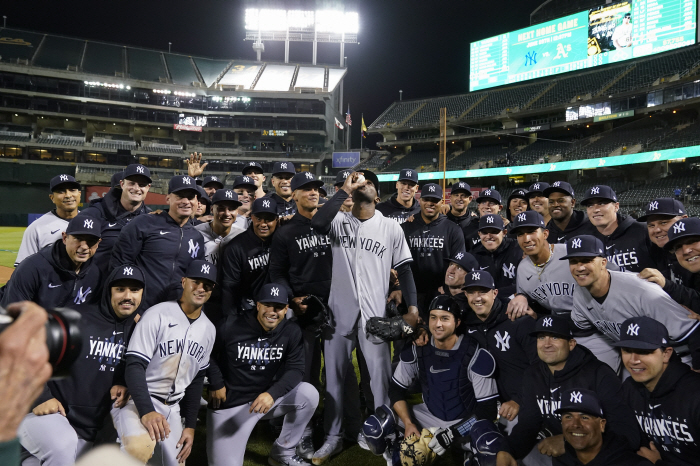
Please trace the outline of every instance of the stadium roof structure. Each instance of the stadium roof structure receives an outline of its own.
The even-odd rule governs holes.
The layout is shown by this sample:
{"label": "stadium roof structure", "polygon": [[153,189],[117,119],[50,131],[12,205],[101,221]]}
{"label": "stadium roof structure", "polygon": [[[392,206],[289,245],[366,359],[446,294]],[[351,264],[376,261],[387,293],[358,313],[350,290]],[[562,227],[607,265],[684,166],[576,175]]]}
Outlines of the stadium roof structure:
{"label": "stadium roof structure", "polygon": [[16,29],[0,28],[0,68],[11,71],[16,67],[31,67],[64,78],[105,81],[109,85],[123,85],[127,81],[138,81],[152,88],[153,83],[224,91],[318,93],[333,93],[348,71],[342,67],[305,64],[281,64],[233,59],[216,59],[178,54],[161,51],[66,37]]}

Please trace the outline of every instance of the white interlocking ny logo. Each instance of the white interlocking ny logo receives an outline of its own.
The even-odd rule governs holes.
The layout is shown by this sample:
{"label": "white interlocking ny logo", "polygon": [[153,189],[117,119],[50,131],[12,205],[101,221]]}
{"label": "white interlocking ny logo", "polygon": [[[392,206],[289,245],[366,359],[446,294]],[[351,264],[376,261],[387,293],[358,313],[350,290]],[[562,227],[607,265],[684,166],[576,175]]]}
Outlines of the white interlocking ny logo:
{"label": "white interlocking ny logo", "polygon": [[307,179],[313,179],[314,177],[311,173],[307,172],[306,171],[305,175]]}
{"label": "white interlocking ny logo", "polygon": [[196,257],[199,251],[200,247],[199,243],[195,243],[193,239],[190,239],[188,243],[189,249],[188,248],[188,253],[190,253],[192,258]]}
{"label": "white interlocking ny logo", "polygon": [[562,182],[558,181],[554,183],[553,186],[555,187],[559,187],[561,183]]}
{"label": "white interlocking ny logo", "polygon": [[493,224],[494,222],[494,217],[492,216],[487,216],[486,218],[486,222],[490,224]]}
{"label": "white interlocking ny logo", "polygon": [[89,287],[83,293],[83,287],[81,286],[77,293],[75,298],[74,301],[75,304],[80,304],[85,302],[89,294],[92,292],[91,287]]}
{"label": "white interlocking ny logo", "polygon": [[87,220],[87,218],[84,222],[84,228],[92,229],[93,227],[93,220]]}
{"label": "white interlocking ny logo", "polygon": [[509,348],[510,350],[509,344],[510,336],[508,332],[506,331],[505,330],[504,335],[501,335],[499,330],[499,332],[496,332],[495,336],[497,341],[496,343],[496,347],[502,349],[500,350],[506,352]]}
{"label": "white interlocking ny logo", "polygon": [[262,205],[263,203],[263,207],[268,208],[270,207],[270,201],[268,200],[263,200]]}
{"label": "white interlocking ny logo", "polygon": [[581,392],[573,392],[571,393],[570,402],[578,403],[582,403],[582,396]]}
{"label": "white interlocking ny logo", "polygon": [[249,166],[256,166],[256,163],[255,162],[251,162],[250,161]]}
{"label": "white interlocking ny logo", "polygon": [[187,176],[186,176],[182,178],[183,183],[189,185],[191,184],[190,178]]}
{"label": "white interlocking ny logo", "polygon": [[572,248],[581,248],[582,246],[582,240],[580,239],[573,239],[572,242]]}
{"label": "white interlocking ny logo", "polygon": [[348,171],[344,172],[343,171],[343,175],[342,173],[344,179],[346,179],[350,173],[351,172],[346,172]]}
{"label": "white interlocking ny logo", "polygon": [[60,175],[60,180],[62,181],[66,181],[68,180],[68,176],[66,175]]}
{"label": "white interlocking ny logo", "polygon": [[245,176],[244,175],[243,180],[246,183],[250,183],[251,181],[251,179],[249,177]]}
{"label": "white interlocking ny logo", "polygon": [[429,191],[431,192],[435,192],[435,187],[433,186],[429,186]]}
{"label": "white interlocking ny logo", "polygon": [[685,232],[685,225],[683,222],[679,222],[675,224],[674,223],[673,229],[675,234],[677,234],[681,232]]}
{"label": "white interlocking ny logo", "polygon": [[201,273],[209,274],[210,272],[210,266],[208,265],[202,265],[201,269]]}
{"label": "white interlocking ny logo", "polygon": [[526,220],[526,214],[524,213],[522,213],[518,215],[518,221],[522,222]]}
{"label": "white interlocking ny logo", "polygon": [[411,177],[412,175],[412,170],[411,172],[410,170],[406,172],[406,176]]}
{"label": "white interlocking ny logo", "polygon": [[211,180],[214,181],[219,181],[217,177],[215,176],[211,176]]}
{"label": "white interlocking ny logo", "polygon": [[628,327],[627,331],[627,335],[634,336],[638,336],[639,326],[638,324],[631,323]]}
{"label": "white interlocking ny logo", "polygon": [[649,210],[658,210],[658,201],[651,201],[649,205]]}
{"label": "white interlocking ny logo", "polygon": [[122,274],[132,276],[133,274],[133,268],[131,267],[125,267]]}
{"label": "white interlocking ny logo", "polygon": [[226,198],[228,198],[232,199],[233,197],[233,193],[231,191],[227,190],[225,193]]}
{"label": "white interlocking ny logo", "polygon": [[491,190],[485,190],[484,193],[484,195],[489,196],[491,195]]}
{"label": "white interlocking ny logo", "polygon": [[285,163],[281,163],[280,166],[283,169],[287,169],[287,164]]}
{"label": "white interlocking ny logo", "polygon": [[280,295],[279,294],[279,288],[275,287],[271,288],[271,295],[276,296]]}
{"label": "white interlocking ny logo", "polygon": [[455,257],[457,258],[455,259],[461,260],[464,256],[464,254],[460,252],[461,253],[457,253]]}
{"label": "white interlocking ny logo", "polygon": [[591,194],[599,194],[600,192],[600,188],[598,187],[593,187],[591,190]]}
{"label": "white interlocking ny logo", "polygon": [[553,323],[553,319],[550,317],[543,319],[543,326],[548,327],[552,327]]}
{"label": "white interlocking ny logo", "polygon": [[540,184],[538,183],[536,183],[533,187],[534,190],[536,191],[540,189]]}
{"label": "white interlocking ny logo", "polygon": [[137,166],[136,169],[137,169],[137,173],[139,173],[143,174],[144,172],[144,167],[142,166]]}
{"label": "white interlocking ny logo", "polygon": [[513,263],[509,263],[511,264],[503,264],[502,268],[504,275],[511,279],[515,278],[516,271]]}
{"label": "white interlocking ny logo", "polygon": [[472,280],[480,280],[480,273],[478,273],[474,272],[472,275]]}

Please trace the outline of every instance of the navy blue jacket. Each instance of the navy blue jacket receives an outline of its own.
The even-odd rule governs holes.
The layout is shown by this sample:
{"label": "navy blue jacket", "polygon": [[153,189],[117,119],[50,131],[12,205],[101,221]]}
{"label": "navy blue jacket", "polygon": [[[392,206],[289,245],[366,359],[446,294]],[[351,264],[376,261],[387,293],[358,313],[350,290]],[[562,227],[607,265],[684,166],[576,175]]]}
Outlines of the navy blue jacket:
{"label": "navy blue jacket", "polygon": [[375,208],[384,215],[384,216],[396,221],[400,224],[404,223],[408,217],[420,214],[420,206],[418,201],[414,199],[411,207],[407,208],[405,207],[397,201],[397,194],[395,193],[389,200],[379,203]]}
{"label": "navy blue jacket", "polygon": [[617,213],[618,226],[612,234],[607,236],[602,235],[596,230],[594,235],[601,239],[604,244],[608,261],[618,266],[621,271],[640,273],[644,268],[660,268],[657,262],[658,258],[654,257],[652,253],[652,245],[645,222],[639,222],[633,218]]}
{"label": "navy blue jacket", "polygon": [[296,204],[294,200],[286,201],[281,197],[277,195],[275,191],[271,191],[264,196],[269,198],[274,199],[277,205],[277,212],[278,216],[285,216],[294,215],[297,211]]}
{"label": "navy blue jacket", "polygon": [[587,215],[584,211],[574,210],[568,224],[564,231],[561,231],[556,225],[553,219],[549,221],[546,227],[549,231],[548,242],[551,244],[560,243],[564,243],[570,238],[581,235],[597,235],[597,230],[588,219]]}
{"label": "navy blue jacket", "polygon": [[68,255],[63,241],[59,239],[51,247],[47,247],[23,260],[15,270],[5,289],[0,305],[4,307],[11,303],[27,300],[32,301],[47,309],[58,307],[68,307],[83,313],[83,307],[93,304],[99,300],[102,284],[102,275],[93,257],[82,265],[79,272],[75,273],[75,266]]}
{"label": "navy blue jacket", "polygon": [[142,311],[161,302],[178,299],[181,293],[181,279],[185,274],[187,267],[192,260],[204,258],[204,240],[200,232],[195,229],[191,222],[187,222],[184,226],[180,227],[166,211],[158,214],[140,215],[123,228],[113,248],[109,268],[124,264],[133,264],[138,266],[144,271],[146,281],[149,285],[149,295],[144,297],[144,303],[141,307]]}
{"label": "navy blue jacket", "polygon": [[480,269],[488,271],[494,279],[496,287],[499,291],[498,297],[507,302],[509,296],[516,293],[516,273],[518,265],[522,259],[524,254],[516,239],[504,237],[500,246],[493,252],[488,251],[480,242],[471,252],[479,263]]}

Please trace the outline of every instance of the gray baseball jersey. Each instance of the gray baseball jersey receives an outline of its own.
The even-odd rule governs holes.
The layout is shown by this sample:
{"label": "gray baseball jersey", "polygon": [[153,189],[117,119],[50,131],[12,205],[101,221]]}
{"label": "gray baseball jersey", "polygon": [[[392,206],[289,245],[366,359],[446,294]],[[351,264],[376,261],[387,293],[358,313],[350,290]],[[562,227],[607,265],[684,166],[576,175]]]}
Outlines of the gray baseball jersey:
{"label": "gray baseball jersey", "polygon": [[135,327],[127,349],[126,356],[137,356],[147,362],[146,379],[150,394],[172,402],[179,401],[184,395],[185,390],[200,371],[208,367],[210,355],[215,339],[215,328],[203,312],[195,321],[191,323],[176,301],[168,301],[156,305],[148,309]]}
{"label": "gray baseball jersey", "polygon": [[15,261],[14,266],[16,267],[27,257],[52,244],[57,240],[62,238],[62,233],[67,229],[68,221],[57,216],[53,210],[40,217],[29,225],[24,233],[17,257]]}
{"label": "gray baseball jersey", "polygon": [[218,266],[220,260],[221,254],[226,245],[236,236],[244,232],[245,231],[233,225],[228,236],[222,237],[215,233],[210,222],[200,224],[195,227],[196,230],[200,231],[204,239],[205,255],[204,260]]}
{"label": "gray baseball jersey", "polygon": [[361,222],[349,212],[339,212],[332,221],[329,233],[333,257],[332,279],[329,301],[329,305],[332,310],[336,331],[341,335],[349,335],[355,329],[359,316],[362,328],[370,317],[384,317],[389,285],[390,270],[412,261],[412,257],[402,229],[398,223],[383,216],[379,211],[375,211],[374,217]]}

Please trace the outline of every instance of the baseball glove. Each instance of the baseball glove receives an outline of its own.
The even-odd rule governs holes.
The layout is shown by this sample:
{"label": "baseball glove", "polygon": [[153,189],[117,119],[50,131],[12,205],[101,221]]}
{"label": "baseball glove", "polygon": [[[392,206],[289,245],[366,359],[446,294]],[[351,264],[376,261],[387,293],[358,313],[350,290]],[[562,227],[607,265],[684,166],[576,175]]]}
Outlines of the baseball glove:
{"label": "baseball glove", "polygon": [[435,459],[437,455],[428,446],[433,437],[431,430],[423,428],[420,437],[414,435],[403,440],[399,447],[401,466],[429,466]]}
{"label": "baseball glove", "polygon": [[388,302],[385,307],[385,313],[386,317],[391,317],[400,316],[401,314],[395,302],[393,301],[388,301]]}
{"label": "baseball glove", "polygon": [[411,327],[401,316],[396,316],[394,317],[372,317],[368,319],[365,329],[367,334],[374,335],[385,341],[394,341],[403,339],[407,337],[411,337],[417,334],[416,330]]}
{"label": "baseball glove", "polygon": [[332,328],[330,318],[330,314],[328,309],[321,299],[314,295],[309,295],[301,302],[308,307],[305,313],[297,316],[297,323],[304,329],[311,329],[316,331],[317,335],[319,335],[327,328]]}

